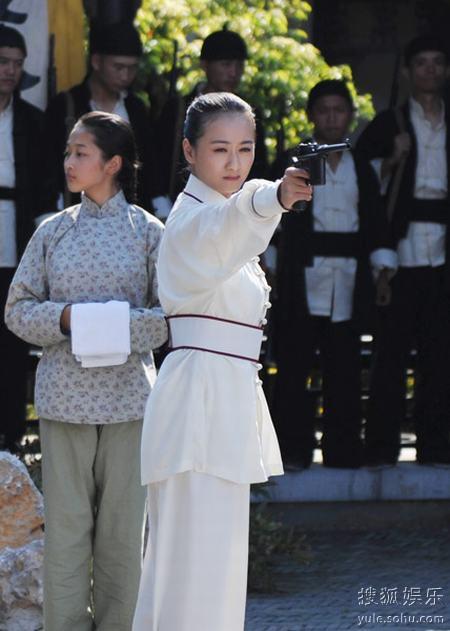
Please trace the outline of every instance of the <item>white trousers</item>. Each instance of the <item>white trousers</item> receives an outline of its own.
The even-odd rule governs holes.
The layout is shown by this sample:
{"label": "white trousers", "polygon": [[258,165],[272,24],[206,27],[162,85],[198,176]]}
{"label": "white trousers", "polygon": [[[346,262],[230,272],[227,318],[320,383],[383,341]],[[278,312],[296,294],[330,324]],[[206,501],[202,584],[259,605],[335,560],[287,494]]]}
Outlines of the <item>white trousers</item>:
{"label": "white trousers", "polygon": [[132,631],[243,631],[244,627],[247,580],[249,515],[249,484],[238,484],[208,475],[189,471],[148,486],[148,506],[150,523],[149,536]]}

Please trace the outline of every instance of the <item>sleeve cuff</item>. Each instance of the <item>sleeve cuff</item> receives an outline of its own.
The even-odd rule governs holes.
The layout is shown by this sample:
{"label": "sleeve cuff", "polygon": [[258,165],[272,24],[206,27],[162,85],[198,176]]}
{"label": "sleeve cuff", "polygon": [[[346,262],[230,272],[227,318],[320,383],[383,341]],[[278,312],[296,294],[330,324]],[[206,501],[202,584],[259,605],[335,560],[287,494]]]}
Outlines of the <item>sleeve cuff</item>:
{"label": "sleeve cuff", "polygon": [[155,210],[155,214],[158,218],[162,220],[167,218],[171,210],[173,204],[168,196],[158,196],[152,199],[152,203]]}
{"label": "sleeve cuff", "polygon": [[67,340],[68,336],[61,331],[61,316],[63,311],[67,304],[68,303],[55,303],[48,301],[43,306],[43,312],[41,315],[42,322],[46,322],[45,326],[46,332],[42,331],[42,336],[43,338],[41,343],[36,344],[44,346],[61,342]]}
{"label": "sleeve cuff", "polygon": [[385,248],[381,248],[372,252],[370,256],[370,262],[373,268],[379,270],[385,268],[389,268],[397,271],[398,265],[398,258],[397,253],[393,250]]}
{"label": "sleeve cuff", "polygon": [[60,329],[63,335],[67,337],[71,337],[71,330],[69,329],[64,328],[61,323],[62,314],[63,314],[65,308],[69,306],[72,306],[71,303],[67,303],[63,309],[62,309],[60,317]]}
{"label": "sleeve cuff", "polygon": [[258,216],[263,219],[273,218],[275,216],[288,211],[282,206],[278,200],[277,192],[280,181],[279,179],[275,182],[267,183],[266,185],[258,188],[253,194],[251,200],[252,211]]}

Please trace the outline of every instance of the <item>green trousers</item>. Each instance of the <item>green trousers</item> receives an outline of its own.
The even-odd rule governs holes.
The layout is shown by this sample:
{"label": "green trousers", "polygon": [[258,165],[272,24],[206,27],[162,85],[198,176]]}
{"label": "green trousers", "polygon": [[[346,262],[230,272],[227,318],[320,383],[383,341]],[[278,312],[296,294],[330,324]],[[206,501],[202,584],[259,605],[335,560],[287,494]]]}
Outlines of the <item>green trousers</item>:
{"label": "green trousers", "polygon": [[140,445],[142,421],[102,425],[83,425],[41,419],[40,427],[45,520],[44,589],[44,631],[130,631],[137,597],[141,568],[145,509],[145,488],[140,485]]}

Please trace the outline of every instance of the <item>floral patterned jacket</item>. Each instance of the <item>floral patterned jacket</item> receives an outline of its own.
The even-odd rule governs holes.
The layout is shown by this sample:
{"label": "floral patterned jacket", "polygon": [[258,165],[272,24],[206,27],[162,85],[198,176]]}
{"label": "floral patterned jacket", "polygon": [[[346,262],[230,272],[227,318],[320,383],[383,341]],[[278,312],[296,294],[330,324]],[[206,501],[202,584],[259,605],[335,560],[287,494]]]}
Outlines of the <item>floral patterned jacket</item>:
{"label": "floral patterned jacket", "polygon": [[[41,418],[76,423],[103,424],[137,420],[143,418],[145,403],[156,376],[151,349],[161,346],[167,339],[166,323],[158,302],[155,264],[163,228],[161,222],[139,207],[128,204],[120,191],[100,207],[84,195],[81,204],[66,209],[41,224],[30,240],[10,287],[4,318],[9,329],[29,343],[44,347],[36,376],[35,399],[37,413]],[[67,304],[108,301],[113,299],[130,302],[131,354],[124,365],[98,368],[82,368],[71,352],[71,339],[60,330],[60,315]]]}

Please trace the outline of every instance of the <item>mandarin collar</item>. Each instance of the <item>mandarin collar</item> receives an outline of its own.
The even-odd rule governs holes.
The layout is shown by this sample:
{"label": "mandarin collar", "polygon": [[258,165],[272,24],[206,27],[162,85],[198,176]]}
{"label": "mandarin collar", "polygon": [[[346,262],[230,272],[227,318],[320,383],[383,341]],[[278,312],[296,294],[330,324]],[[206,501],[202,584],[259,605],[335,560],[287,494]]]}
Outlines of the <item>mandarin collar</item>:
{"label": "mandarin collar", "polygon": [[92,216],[99,218],[108,217],[119,214],[122,211],[128,207],[128,203],[125,198],[123,191],[119,190],[114,196],[110,198],[101,206],[89,198],[84,192],[82,193],[81,210]]}
{"label": "mandarin collar", "polygon": [[210,187],[194,175],[192,173],[189,177],[183,192],[192,197],[200,202],[213,203],[222,203],[228,199],[225,196]]}
{"label": "mandarin collar", "polygon": [[1,111],[0,112],[0,118],[4,119],[12,117],[13,113],[13,97],[11,97],[7,106]]}
{"label": "mandarin collar", "polygon": [[[130,93],[126,90],[120,90],[119,95],[114,107],[113,113],[119,105],[123,107],[125,107],[125,101],[129,94]],[[94,110],[102,111],[101,109],[92,97],[90,99],[90,104],[95,107],[91,108]]]}

